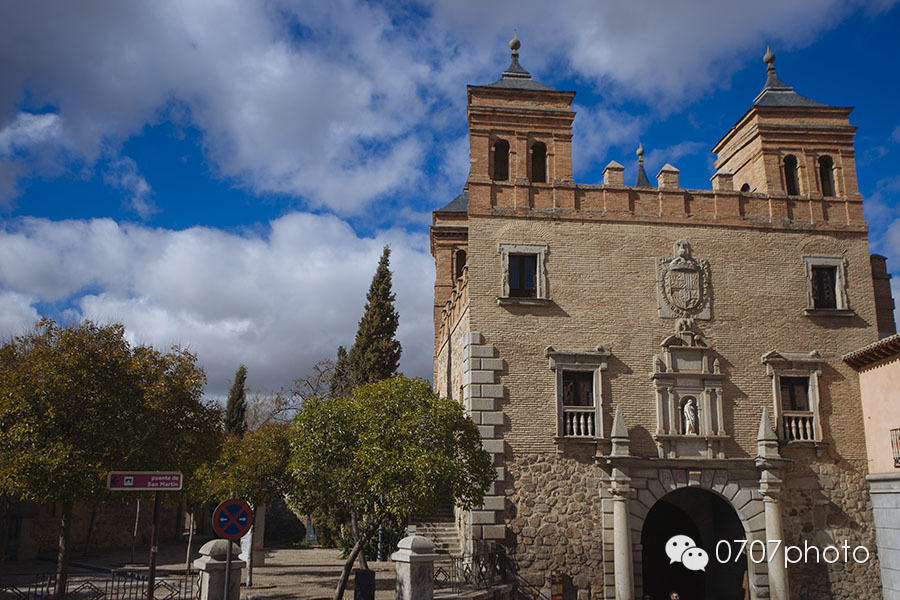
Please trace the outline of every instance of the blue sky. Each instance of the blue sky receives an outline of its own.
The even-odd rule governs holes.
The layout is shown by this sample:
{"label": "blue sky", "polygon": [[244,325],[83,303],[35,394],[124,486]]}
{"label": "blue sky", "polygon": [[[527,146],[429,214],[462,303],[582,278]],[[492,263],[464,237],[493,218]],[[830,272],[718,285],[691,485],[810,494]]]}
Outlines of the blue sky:
{"label": "blue sky", "polygon": [[801,94],[827,104],[854,107],[857,167],[874,251],[882,253],[900,284],[900,86],[896,72],[900,10],[893,1],[631,2],[502,2],[432,1],[392,3],[270,1],[266,2],[44,2],[0,4],[0,336],[27,330],[39,316],[123,322],[133,342],[187,346],[197,353],[209,376],[209,393],[224,393],[238,364],[246,363],[252,388],[273,390],[288,384],[341,345],[351,344],[381,246],[391,244],[405,373],[430,377],[433,263],[428,250],[429,213],[457,195],[467,176],[465,85],[494,82],[509,63],[508,41],[515,27],[522,42],[521,63],[537,80],[560,89],[577,91],[574,154],[576,182],[600,183],[603,165],[614,159],[626,166],[626,182],[635,178],[635,147],[642,141],[651,177],[666,161],[680,168],[682,187],[709,189],[714,144],[748,108],[766,80],[762,55],[771,43],[779,76]]}

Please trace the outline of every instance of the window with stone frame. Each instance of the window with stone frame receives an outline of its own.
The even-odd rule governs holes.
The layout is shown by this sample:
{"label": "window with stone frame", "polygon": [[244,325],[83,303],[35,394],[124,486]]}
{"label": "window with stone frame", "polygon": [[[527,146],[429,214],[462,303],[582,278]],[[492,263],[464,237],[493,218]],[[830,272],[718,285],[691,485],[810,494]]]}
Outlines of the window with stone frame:
{"label": "window with stone frame", "polygon": [[817,314],[852,314],[849,303],[847,292],[847,264],[845,258],[838,256],[803,256],[807,285],[807,307],[804,311],[806,315]]}
{"label": "window with stone frame", "polygon": [[602,404],[602,372],[606,367],[609,352],[604,346],[598,346],[593,350],[555,350],[552,346],[546,349],[550,369],[555,372],[556,378],[557,440],[572,440],[593,441],[603,437]]}
{"label": "window with stone frame", "polygon": [[499,243],[499,250],[502,270],[501,293],[498,300],[501,304],[512,303],[545,303],[549,301],[545,265],[548,248],[547,244],[515,243]]}
{"label": "window with stone frame", "polygon": [[762,357],[762,362],[767,366],[767,373],[773,380],[773,399],[777,436],[786,443],[801,442],[817,443],[822,441],[822,427],[819,411],[820,397],[819,378],[824,361],[818,350],[807,353],[787,353],[773,350]]}

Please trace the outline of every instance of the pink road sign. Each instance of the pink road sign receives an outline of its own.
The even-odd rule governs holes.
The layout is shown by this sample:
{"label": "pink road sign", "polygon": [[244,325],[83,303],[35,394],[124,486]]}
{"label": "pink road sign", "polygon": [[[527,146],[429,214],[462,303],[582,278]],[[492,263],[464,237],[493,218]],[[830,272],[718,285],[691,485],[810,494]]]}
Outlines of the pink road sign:
{"label": "pink road sign", "polygon": [[182,487],[182,474],[178,472],[109,472],[107,489],[119,491],[179,491]]}

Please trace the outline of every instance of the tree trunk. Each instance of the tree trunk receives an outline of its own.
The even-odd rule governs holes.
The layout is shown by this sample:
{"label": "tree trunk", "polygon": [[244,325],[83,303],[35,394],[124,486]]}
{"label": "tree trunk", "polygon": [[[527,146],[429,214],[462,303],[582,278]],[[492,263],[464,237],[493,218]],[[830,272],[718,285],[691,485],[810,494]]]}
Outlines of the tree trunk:
{"label": "tree trunk", "polygon": [[[358,528],[358,524],[355,511],[351,511],[351,527],[353,536],[358,544],[360,540],[360,534]],[[363,547],[359,552],[359,565],[361,569],[369,570]]]}
{"label": "tree trunk", "polygon": [[66,594],[69,554],[69,537],[71,524],[72,508],[72,502],[64,502],[62,505],[62,512],[60,520],[60,530],[58,544],[58,551],[56,581],[55,591],[54,593],[56,600],[64,600]]}
{"label": "tree trunk", "polygon": [[252,517],[253,525],[248,533],[249,533],[249,539],[247,561],[247,573],[246,584],[248,588],[253,586],[253,564],[254,544],[255,530],[257,529],[256,524],[256,519],[257,513],[255,505],[252,510]]}
{"label": "tree trunk", "polygon": [[342,600],[353,564],[364,543],[363,539],[358,539],[352,549],[350,554],[345,562],[343,569],[333,600]]}
{"label": "tree trunk", "polygon": [[90,550],[91,539],[94,527],[97,509],[95,505],[91,510],[85,539],[85,543],[83,549],[82,556],[87,556]]}
{"label": "tree trunk", "polygon": [[352,549],[350,554],[345,562],[341,576],[335,593],[334,600],[342,600],[343,596],[352,566],[358,555],[368,540],[373,534],[384,517],[382,516],[376,516],[374,522],[362,535],[358,537],[356,542]]}
{"label": "tree trunk", "polygon": [[191,507],[189,519],[189,530],[187,543],[186,560],[186,568],[189,572],[191,565],[190,561],[192,542],[194,531],[194,509],[195,508]]}

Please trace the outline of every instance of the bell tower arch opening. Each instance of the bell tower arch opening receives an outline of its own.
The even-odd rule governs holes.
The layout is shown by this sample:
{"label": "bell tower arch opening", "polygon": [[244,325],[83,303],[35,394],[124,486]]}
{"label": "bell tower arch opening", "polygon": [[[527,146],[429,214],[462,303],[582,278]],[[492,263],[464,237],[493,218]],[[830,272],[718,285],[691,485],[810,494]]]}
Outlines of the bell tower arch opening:
{"label": "bell tower arch opening", "polygon": [[[641,533],[643,594],[655,598],[668,598],[671,592],[678,592],[681,598],[696,600],[743,600],[748,597],[747,555],[735,556],[739,548],[733,541],[746,539],[745,529],[737,513],[729,503],[717,494],[701,488],[688,487],[675,490],[657,500],[646,516]],[[709,562],[704,570],[691,570],[679,561],[673,562],[669,555],[675,556],[678,552],[667,553],[667,543],[673,536],[687,536],[709,555]],[[725,539],[731,546],[730,557],[725,565],[716,560],[716,544]]]}

